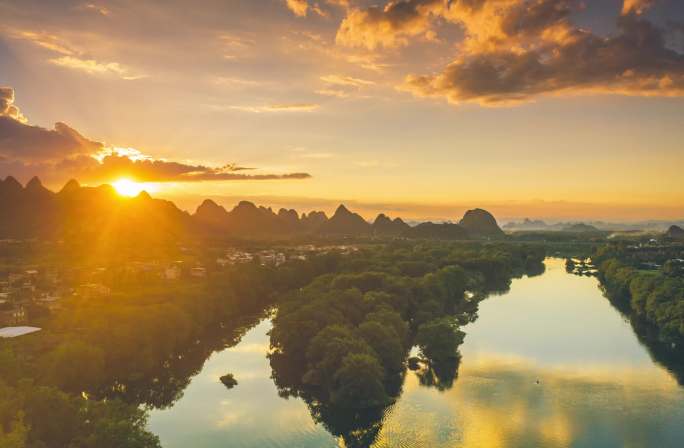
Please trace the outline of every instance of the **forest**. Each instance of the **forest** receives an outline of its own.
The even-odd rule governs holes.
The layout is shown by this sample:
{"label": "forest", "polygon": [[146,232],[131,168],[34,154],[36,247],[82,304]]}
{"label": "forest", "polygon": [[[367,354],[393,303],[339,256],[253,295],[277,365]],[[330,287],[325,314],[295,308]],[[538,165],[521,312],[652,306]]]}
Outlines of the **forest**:
{"label": "forest", "polygon": [[[270,336],[272,351],[270,357],[273,375],[281,395],[303,397],[312,415],[333,434],[343,437],[346,446],[368,446],[381,428],[382,410],[398,398],[407,368],[418,371],[421,384],[443,390],[451,387],[457,375],[460,358],[458,349],[466,334],[459,327],[477,318],[477,304],[491,292],[507,290],[512,278],[523,274],[534,275],[543,272],[544,251],[542,247],[504,244],[468,245],[458,244],[394,244],[375,249],[343,261],[335,273],[321,276],[306,287],[288,294],[279,305]],[[413,346],[418,348],[418,357],[408,358]]]}
{"label": "forest", "polygon": [[[292,260],[277,268],[253,263],[236,265],[211,275],[203,282],[169,286],[144,279],[125,282],[109,298],[75,297],[60,312],[43,317],[43,332],[16,340],[4,340],[0,348],[0,446],[11,448],[59,446],[72,447],[157,447],[160,441],[146,430],[147,409],[168,407],[174,403],[211,353],[236,343],[244,332],[275,306],[277,312],[272,333],[274,380],[292,393],[323,393],[330,404],[349,408],[380,409],[397,397],[410,348],[417,344],[426,382],[449,384],[455,375],[458,358],[457,348],[464,336],[458,327],[476,316],[477,302],[489,291],[507,289],[512,276],[543,271],[543,249],[503,243],[398,242],[368,245],[350,256],[333,253],[314,256],[307,260]],[[296,382],[288,382],[286,372],[295,372]]]}
{"label": "forest", "polygon": [[[608,244],[599,248],[592,259],[597,266],[599,278],[609,298],[628,310],[637,317],[656,327],[662,337],[668,340],[681,340],[684,336],[684,268],[684,264],[674,257],[681,255],[681,247],[673,245],[651,249],[634,250],[619,244]],[[645,265],[659,267],[655,269],[644,269]]]}

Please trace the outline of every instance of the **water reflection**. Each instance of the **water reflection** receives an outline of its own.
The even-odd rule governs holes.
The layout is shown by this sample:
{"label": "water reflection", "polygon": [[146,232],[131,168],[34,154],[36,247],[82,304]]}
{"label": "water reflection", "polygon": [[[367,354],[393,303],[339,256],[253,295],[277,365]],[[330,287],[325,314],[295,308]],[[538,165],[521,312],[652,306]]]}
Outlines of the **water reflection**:
{"label": "water reflection", "polygon": [[[464,328],[467,334],[459,364],[406,372],[398,403],[370,415],[341,413],[313,399],[290,397],[285,389],[279,394],[266,356],[269,324],[266,320],[249,332],[237,346],[212,356],[173,408],[153,413],[150,426],[167,448],[182,447],[369,447],[567,447],[680,447],[684,438],[684,391],[673,376],[658,364],[681,367],[683,357],[670,349],[645,342],[651,353],[640,342],[649,340],[603,298],[594,278],[567,275],[561,260],[549,260],[544,275],[514,280],[509,293],[480,302],[478,319]],[[240,385],[228,392],[217,379],[228,372],[234,373]]]}

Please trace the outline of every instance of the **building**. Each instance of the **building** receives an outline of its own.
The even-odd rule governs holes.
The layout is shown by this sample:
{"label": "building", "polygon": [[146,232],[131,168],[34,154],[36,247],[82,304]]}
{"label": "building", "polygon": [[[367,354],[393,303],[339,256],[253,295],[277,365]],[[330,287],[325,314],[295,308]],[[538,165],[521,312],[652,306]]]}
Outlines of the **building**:
{"label": "building", "polygon": [[33,327],[6,327],[0,329],[0,338],[13,338],[41,331],[41,328]]}
{"label": "building", "polygon": [[190,275],[195,278],[205,278],[207,274],[206,269],[203,267],[192,267],[190,271]]}

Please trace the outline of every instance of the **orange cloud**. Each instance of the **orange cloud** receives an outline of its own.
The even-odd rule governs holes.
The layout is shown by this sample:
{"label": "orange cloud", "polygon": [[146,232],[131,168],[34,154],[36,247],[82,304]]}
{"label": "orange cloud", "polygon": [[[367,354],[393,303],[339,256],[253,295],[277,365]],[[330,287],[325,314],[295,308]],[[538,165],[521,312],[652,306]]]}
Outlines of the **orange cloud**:
{"label": "orange cloud", "polygon": [[62,57],[51,59],[51,63],[59,66],[84,72],[90,75],[113,75],[125,80],[134,80],[146,77],[145,75],[137,74],[132,74],[129,69],[116,62],[105,63],[99,62],[93,59],[84,59],[72,56],[62,56]]}
{"label": "orange cloud", "polygon": [[428,34],[432,25],[432,21],[437,15],[442,14],[446,5],[446,0],[407,0],[390,2],[383,8],[375,5],[365,9],[354,8],[350,10],[337,31],[336,42],[342,45],[357,47],[365,47],[372,50],[381,47],[389,48],[408,45],[409,38]]}
{"label": "orange cloud", "polygon": [[266,113],[289,112],[311,112],[319,109],[320,105],[313,103],[293,103],[291,104],[274,104],[262,106],[230,106],[227,108],[235,110],[254,113]]}
{"label": "orange cloud", "polygon": [[568,0],[538,0],[531,2],[519,0],[494,0],[487,2],[476,0],[465,2],[461,0],[453,3],[444,16],[448,19],[462,24],[467,34],[458,56],[440,73],[425,75],[408,75],[400,89],[422,97],[443,97],[452,103],[473,102],[485,105],[508,105],[528,101],[540,95],[562,95],[582,93],[606,93],[649,96],[684,96],[684,56],[666,46],[663,31],[635,14],[621,15],[617,20],[618,34],[606,38],[571,25],[569,18],[572,3]]}
{"label": "orange cloud", "polygon": [[655,0],[624,0],[623,4],[622,13],[624,15],[632,13],[639,15],[643,13],[647,9],[651,7],[655,2]]}
{"label": "orange cloud", "polygon": [[308,7],[307,0],[285,0],[287,6],[296,16],[303,17],[307,15]]}
{"label": "orange cloud", "polygon": [[332,74],[334,75],[327,75],[320,78],[323,81],[328,84],[346,86],[353,87],[357,87],[370,86],[376,84],[372,81],[352,77]]}

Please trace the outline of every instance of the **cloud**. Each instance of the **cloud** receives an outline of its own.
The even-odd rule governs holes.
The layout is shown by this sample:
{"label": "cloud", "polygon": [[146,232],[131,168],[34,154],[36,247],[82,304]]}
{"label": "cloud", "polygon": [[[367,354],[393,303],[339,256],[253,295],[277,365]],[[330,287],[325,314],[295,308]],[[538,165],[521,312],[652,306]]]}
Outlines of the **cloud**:
{"label": "cloud", "polygon": [[27,120],[22,114],[17,106],[14,105],[15,94],[13,89],[9,87],[0,87],[0,117],[8,117],[20,122],[24,124]]}
{"label": "cloud", "polygon": [[[261,106],[228,106],[229,109],[253,113],[268,113],[291,112],[311,112],[320,108],[320,104],[310,103],[294,103],[290,104],[276,104]],[[224,110],[223,106],[217,109]]]}
{"label": "cloud", "polygon": [[349,76],[333,75],[327,75],[319,78],[326,83],[335,85],[355,87],[361,87],[373,85],[375,84],[375,82],[358,78],[354,78]]}
{"label": "cloud", "polygon": [[505,105],[528,101],[540,95],[557,95],[597,93],[650,96],[684,96],[684,55],[667,47],[663,31],[634,13],[618,16],[617,33],[604,38],[570,24],[569,19],[571,1],[561,0],[494,0],[487,2],[481,0],[453,1],[445,15],[446,19],[462,24],[466,32],[466,37],[456,58],[440,73],[425,75],[409,75],[400,88],[419,96],[444,97],[453,103],[474,102],[485,105]]}
{"label": "cloud", "polygon": [[[310,10],[322,17],[328,17],[330,16],[329,12],[322,9],[319,3],[315,2],[311,4],[306,0],[283,0],[290,11],[298,17],[306,17],[309,10]],[[344,7],[348,7],[348,0],[326,0],[326,3],[335,6]]]}
{"label": "cloud", "polygon": [[265,174],[244,174],[237,172],[246,169],[232,165],[228,165],[221,167],[211,167],[164,160],[146,159],[133,160],[125,156],[108,155],[100,163],[91,158],[68,161],[61,164],[62,169],[73,173],[74,177],[85,179],[109,180],[124,177],[131,178],[141,182],[182,182],[215,181],[306,179],[312,177],[307,173]]}
{"label": "cloud", "polygon": [[27,177],[38,175],[49,181],[62,181],[72,177],[85,181],[110,181],[120,177],[128,177],[139,181],[164,182],[225,181],[294,179],[308,179],[311,175],[300,172],[279,174],[263,173],[241,173],[256,169],[231,163],[218,167],[153,158],[131,148],[109,147],[85,137],[64,123],[58,122],[52,130],[28,124],[25,118],[14,104],[14,90],[9,87],[0,87],[0,174]]}
{"label": "cloud", "polygon": [[375,5],[365,9],[355,8],[350,9],[337,31],[336,42],[342,45],[356,47],[363,47],[373,50],[380,47],[390,48],[408,45],[410,38],[422,35],[430,37],[432,20],[444,11],[446,0],[400,0],[390,2],[383,8]]}
{"label": "cloud", "polygon": [[307,0],[284,0],[287,6],[295,15],[299,17],[303,17],[307,15],[308,7]]}
{"label": "cloud", "polygon": [[344,99],[342,98],[347,98],[351,95],[349,93],[343,90],[333,89],[320,89],[315,91],[315,93],[319,95],[326,96],[334,97]]}
{"label": "cloud", "polygon": [[67,68],[84,72],[90,75],[113,75],[125,80],[136,80],[146,77],[146,75],[136,74],[132,74],[129,69],[116,62],[103,63],[92,59],[84,59],[72,56],[63,56],[58,58],[50,59],[49,62],[56,65]]}
{"label": "cloud", "polygon": [[[65,40],[56,35],[45,32],[38,32],[20,29],[12,29],[8,31],[8,35],[13,38],[28,41],[39,47],[54,53],[60,56],[49,58],[48,62],[54,65],[79,71],[92,75],[111,75],[126,80],[132,80],[144,78],[147,75],[137,73],[133,73],[131,69],[117,62],[102,62],[88,56],[83,52],[71,45]],[[84,8],[92,9],[85,5]]]}
{"label": "cloud", "polygon": [[28,125],[8,117],[0,117],[0,152],[3,156],[23,160],[44,160],[96,151],[102,147],[101,143],[92,141],[84,137],[75,130],[64,123],[56,123],[54,129],[50,130],[41,127]]}
{"label": "cloud", "polygon": [[624,0],[622,10],[622,14],[625,15],[632,13],[639,15],[652,6],[655,2],[655,0]]}
{"label": "cloud", "polygon": [[263,83],[258,81],[236,77],[230,77],[221,76],[213,78],[213,82],[214,84],[219,86],[233,88],[239,88],[254,87],[262,85]]}
{"label": "cloud", "polygon": [[79,53],[67,43],[55,35],[43,32],[37,32],[26,30],[14,30],[9,34],[12,38],[26,40],[40,47],[59,54],[70,56]]}
{"label": "cloud", "polygon": [[93,3],[84,3],[78,8],[85,11],[93,12],[102,16],[108,16],[112,13],[109,9],[104,6]]}

